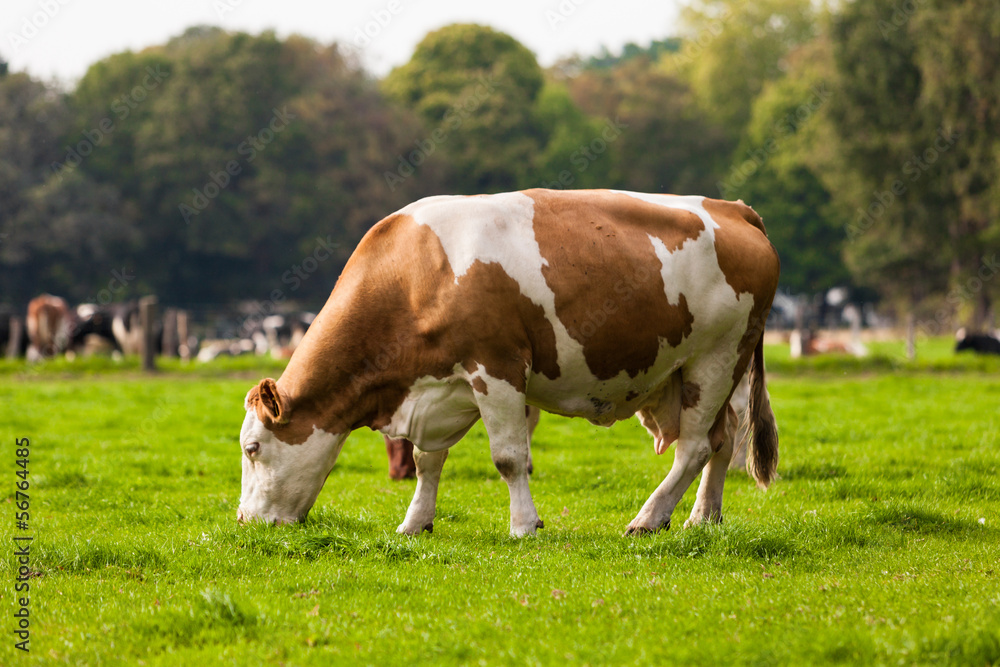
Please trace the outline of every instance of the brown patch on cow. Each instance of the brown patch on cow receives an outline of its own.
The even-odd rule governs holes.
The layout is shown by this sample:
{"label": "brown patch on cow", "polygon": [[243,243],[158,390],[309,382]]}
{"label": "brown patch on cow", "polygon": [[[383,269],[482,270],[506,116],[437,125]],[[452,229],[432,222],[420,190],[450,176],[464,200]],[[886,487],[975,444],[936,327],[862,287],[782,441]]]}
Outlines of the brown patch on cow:
{"label": "brown patch on cow", "polygon": [[740,380],[745,373],[757,342],[763,334],[765,324],[777,286],[780,269],[780,262],[776,251],[768,239],[760,216],[751,208],[741,202],[733,202],[705,199],[702,205],[720,227],[715,230],[715,246],[719,265],[728,283],[738,295],[751,294],[754,299],[754,305],[748,317],[747,328],[738,345],[739,358],[733,373],[734,382]]}
{"label": "brown patch on cow", "polygon": [[413,454],[413,443],[405,438],[396,439],[384,436],[388,459],[389,475],[391,479],[398,480],[416,477],[416,466]]}
{"label": "brown patch on cow", "polygon": [[315,425],[330,433],[342,433],[366,425],[376,430],[387,425],[417,379],[429,376],[441,378],[452,375],[457,364],[472,372],[481,365],[488,375],[508,382],[523,394],[529,369],[552,379],[559,377],[555,333],[542,308],[521,293],[519,284],[496,263],[474,262],[457,282],[439,239],[432,229],[419,225],[408,216],[396,214],[382,221],[370,230],[348,262],[328,302],[313,322],[279,381],[292,424],[270,429],[285,442],[303,442],[302,433],[292,441],[278,434],[296,424]]}
{"label": "brown patch on cow", "polygon": [[531,189],[525,193],[535,201],[534,231],[542,256],[548,263],[541,271],[555,295],[556,314],[574,339],[581,343],[588,367],[599,380],[611,379],[624,370],[631,378],[654,365],[662,338],[675,348],[691,333],[693,318],[683,293],[675,305],[667,300],[660,271],[662,267],[649,237],[659,238],[671,253],[704,232],[704,223],[696,214],[649,203],[627,195],[598,191],[563,192]]}
{"label": "brown patch on cow", "polygon": [[479,393],[484,395],[488,395],[488,389],[485,381],[481,377],[477,376],[473,378],[472,383],[471,383],[474,390]]}
{"label": "brown patch on cow", "polygon": [[700,387],[697,383],[691,382],[683,382],[681,394],[681,405],[682,409],[690,409],[696,407],[700,400]]}

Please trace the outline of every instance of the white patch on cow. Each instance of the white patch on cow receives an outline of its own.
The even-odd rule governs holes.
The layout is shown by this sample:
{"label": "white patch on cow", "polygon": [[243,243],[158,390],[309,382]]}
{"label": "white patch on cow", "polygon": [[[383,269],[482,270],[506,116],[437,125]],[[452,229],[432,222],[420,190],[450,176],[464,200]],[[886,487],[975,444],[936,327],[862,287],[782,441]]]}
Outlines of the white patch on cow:
{"label": "white patch on cow", "polygon": [[453,370],[453,375],[443,378],[426,376],[416,380],[386,426],[380,429],[382,433],[394,438],[407,438],[423,451],[437,451],[445,449],[458,442],[480,417],[469,383],[471,378],[458,363]]}
{"label": "white patch on cow", "polygon": [[240,439],[241,451],[250,442],[260,443],[260,450],[251,458],[242,453],[243,476],[238,518],[242,520],[261,520],[273,523],[289,523],[303,520],[314,503],[341,450],[347,434],[330,434],[314,426],[313,432],[303,444],[291,445],[280,440],[258,419],[255,409],[248,409],[241,431]]}
{"label": "white patch on cow", "polygon": [[[516,281],[523,295],[542,308],[545,316],[553,328],[556,340],[557,362],[563,375],[575,386],[596,381],[586,364],[580,343],[574,339],[556,315],[555,297],[541,270],[549,263],[542,255],[534,233],[534,201],[522,192],[491,195],[486,197],[440,196],[423,199],[402,209],[400,213],[410,215],[416,223],[430,227],[439,238],[455,277],[456,285],[475,261],[499,264],[506,274]],[[564,407],[567,412],[576,410],[575,393],[571,392]]]}

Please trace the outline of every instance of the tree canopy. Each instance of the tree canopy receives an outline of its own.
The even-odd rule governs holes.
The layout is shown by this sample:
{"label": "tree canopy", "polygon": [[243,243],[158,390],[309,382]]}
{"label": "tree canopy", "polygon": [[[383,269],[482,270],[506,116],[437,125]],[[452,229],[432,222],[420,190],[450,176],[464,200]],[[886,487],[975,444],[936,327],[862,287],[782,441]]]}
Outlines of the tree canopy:
{"label": "tree canopy", "polygon": [[692,0],[684,7],[682,33],[613,53],[570,57],[547,69],[514,37],[487,26],[459,23],[430,32],[409,60],[379,81],[336,44],[326,45],[298,36],[254,35],[200,26],[144,51],[118,53],[94,64],[67,93],[0,64],[0,285],[6,301],[21,303],[43,290],[92,301],[116,274],[130,276],[114,298],[155,291],[166,302],[185,304],[249,299],[321,303],[360,236],[378,219],[421,196],[442,193],[484,193],[532,187],[571,188],[603,187],[744,199],[760,212],[782,259],[782,289],[815,293],[838,285],[870,289],[889,307],[923,318],[929,331],[959,320],[983,328],[992,323],[1000,229],[1000,15],[988,0],[953,3],[938,0],[902,5],[891,0],[819,4],[804,0],[769,0],[751,5],[733,0]]}

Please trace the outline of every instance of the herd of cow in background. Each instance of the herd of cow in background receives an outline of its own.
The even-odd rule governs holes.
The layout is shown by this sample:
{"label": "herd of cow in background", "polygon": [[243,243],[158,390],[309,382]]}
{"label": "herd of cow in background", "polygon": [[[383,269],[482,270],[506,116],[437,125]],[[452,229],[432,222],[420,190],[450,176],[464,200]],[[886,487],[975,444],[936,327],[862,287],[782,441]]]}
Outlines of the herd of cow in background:
{"label": "herd of cow in background", "polygon": [[[64,355],[71,357],[105,355],[117,358],[140,354],[144,341],[139,300],[106,304],[81,304],[73,308],[61,297],[44,294],[31,300],[24,315],[7,306],[0,305],[0,348],[8,358],[25,358],[33,362]],[[229,312],[214,311],[206,318],[208,322],[192,323],[189,310],[167,307],[154,319],[152,338],[155,355],[209,362],[221,356],[258,355],[268,354],[276,358],[289,358],[316,315],[306,312],[254,316],[237,308]]]}
{"label": "herd of cow in background", "polygon": [[[31,362],[66,354],[86,356],[103,354],[118,358],[140,353],[144,341],[138,300],[101,305],[81,304],[73,308],[61,297],[43,294],[30,301],[23,317],[8,306],[0,305],[0,346],[9,358],[25,357]],[[255,317],[237,309],[227,314],[213,313],[214,324],[201,328],[211,334],[200,338],[191,331],[186,310],[167,307],[154,324],[153,340],[156,355],[209,362],[221,356],[270,355],[276,358],[289,358],[316,316],[311,312],[296,312]],[[850,303],[838,315],[851,326],[852,336],[848,342],[833,341],[811,333],[811,327],[793,327],[790,340],[794,357],[827,353],[845,353],[863,357],[866,351],[858,336],[862,312]],[[385,437],[391,479],[415,478],[413,446],[408,440]],[[1000,354],[1000,338],[987,334],[968,334],[959,329],[955,352],[968,350],[984,354]],[[733,396],[734,407],[741,416],[750,394],[745,377]],[[539,419],[538,408],[528,407],[529,440]],[[745,467],[745,449],[738,447],[730,467],[739,469]],[[776,313],[796,307],[779,299],[775,303]]]}
{"label": "herd of cow in background", "polygon": [[[139,354],[144,341],[138,300],[106,304],[81,304],[73,308],[61,297],[44,294],[32,299],[23,315],[8,305],[0,304],[0,351],[8,358],[26,358],[33,362],[62,355],[77,356],[108,355],[116,358]],[[315,317],[314,313],[301,311],[262,315],[258,303],[242,307],[196,312],[175,308],[165,308],[153,324],[154,355],[209,362],[221,356],[268,355],[280,359],[289,358]],[[810,303],[777,293],[768,326],[790,330],[788,339],[793,357],[835,353],[865,356],[868,350],[859,337],[862,325],[873,325],[873,314],[849,302],[835,289]],[[956,335],[956,352],[971,351],[982,354],[1000,354],[1000,338],[990,333],[968,333],[960,328]],[[828,333],[846,323],[849,327],[849,336]]]}

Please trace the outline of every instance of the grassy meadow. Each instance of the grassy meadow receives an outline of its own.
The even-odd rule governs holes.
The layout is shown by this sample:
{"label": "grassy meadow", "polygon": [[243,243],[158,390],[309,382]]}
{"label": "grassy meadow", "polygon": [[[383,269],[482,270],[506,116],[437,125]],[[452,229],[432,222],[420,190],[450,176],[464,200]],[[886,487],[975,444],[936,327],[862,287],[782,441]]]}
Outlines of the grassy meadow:
{"label": "grassy meadow", "polygon": [[[242,360],[191,369],[168,363],[160,374],[145,377],[132,365],[101,361],[57,362],[36,370],[12,362],[0,366],[5,514],[0,523],[8,562],[0,591],[6,622],[0,664],[290,665],[373,664],[1000,664],[1000,363],[949,354],[946,341],[911,364],[895,348],[878,351],[868,362],[796,362],[769,348],[770,389],[781,435],[780,477],[765,494],[740,473],[729,473],[722,525],[681,529],[694,500],[692,488],[678,507],[671,531],[640,538],[623,538],[624,528],[670,467],[674,449],[655,457],[651,440],[635,419],[607,429],[544,414],[535,436],[532,491],[545,527],[536,538],[508,538],[508,494],[492,464],[481,424],[453,449],[443,475],[434,533],[413,538],[396,535],[415,483],[389,481],[381,436],[364,430],[352,435],[305,525],[237,527],[235,517],[241,477],[238,438],[244,392],[263,374],[278,376],[281,367]],[[31,653],[25,656],[13,646],[16,565],[13,558],[15,466],[14,438],[30,437]]]}

